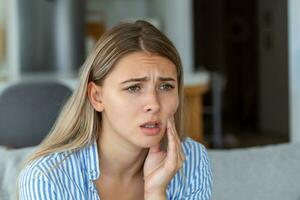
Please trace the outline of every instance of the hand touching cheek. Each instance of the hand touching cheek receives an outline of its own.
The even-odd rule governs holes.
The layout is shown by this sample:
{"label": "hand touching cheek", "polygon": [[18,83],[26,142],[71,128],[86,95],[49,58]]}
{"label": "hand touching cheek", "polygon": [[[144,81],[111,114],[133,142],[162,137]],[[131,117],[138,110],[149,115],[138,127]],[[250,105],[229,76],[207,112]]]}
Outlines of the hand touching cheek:
{"label": "hand touching cheek", "polygon": [[160,198],[165,199],[166,195],[166,190],[169,183],[176,173],[182,166],[184,159],[184,155],[182,151],[181,144],[180,140],[176,131],[173,117],[168,119],[167,126],[167,130],[168,146],[167,151],[162,151],[160,148],[160,144],[151,147],[145,161],[144,168],[144,183],[145,199]]}

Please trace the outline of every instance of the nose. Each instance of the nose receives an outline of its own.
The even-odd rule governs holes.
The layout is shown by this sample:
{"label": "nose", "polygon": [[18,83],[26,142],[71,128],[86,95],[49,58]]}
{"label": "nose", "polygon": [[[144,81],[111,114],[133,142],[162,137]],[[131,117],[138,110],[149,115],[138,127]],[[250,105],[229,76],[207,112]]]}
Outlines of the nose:
{"label": "nose", "polygon": [[144,107],[144,111],[148,113],[152,113],[151,114],[158,112],[160,109],[160,104],[159,97],[156,90],[152,91],[154,90],[149,91],[146,95],[146,102]]}

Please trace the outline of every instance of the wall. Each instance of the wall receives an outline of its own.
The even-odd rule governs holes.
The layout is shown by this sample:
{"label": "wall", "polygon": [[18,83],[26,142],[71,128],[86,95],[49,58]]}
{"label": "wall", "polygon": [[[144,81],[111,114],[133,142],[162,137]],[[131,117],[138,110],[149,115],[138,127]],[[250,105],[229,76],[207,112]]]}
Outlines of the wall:
{"label": "wall", "polygon": [[178,50],[181,56],[182,61],[185,75],[188,76],[193,74],[194,63],[193,52],[193,28],[192,23],[193,19],[192,16],[192,0],[165,0],[160,4],[164,10],[162,12],[162,17],[164,21],[164,27],[166,33],[174,43]]}
{"label": "wall", "polygon": [[263,132],[267,133],[288,135],[289,131],[288,85],[288,64],[287,29],[287,0],[259,0],[258,3],[259,8],[258,11],[259,37],[259,72],[260,76],[259,80],[260,90],[259,98],[260,116],[260,127]]}
{"label": "wall", "polygon": [[289,63],[289,78],[290,76],[289,83],[290,87],[289,88],[290,96],[289,94],[290,100],[289,99],[290,107],[290,137],[292,142],[300,142],[300,22],[300,14],[299,10],[300,6],[300,0],[288,0],[288,32],[289,30],[288,39],[289,37],[288,43],[289,58],[288,56]]}
{"label": "wall", "polygon": [[116,0],[112,1],[106,0],[89,0],[88,5],[88,10],[93,11],[100,11],[105,16],[107,27],[111,27],[117,23],[122,19],[127,18],[151,18],[156,20],[160,25],[161,30],[171,39],[181,55],[185,74],[188,76],[193,74],[194,61],[193,56],[193,43],[192,10],[192,0],[163,0],[165,1],[157,0],[150,1],[146,0]]}
{"label": "wall", "polygon": [[[107,27],[111,27],[117,23],[122,19],[127,18],[153,18],[157,21],[161,28],[170,38],[174,43],[180,53],[183,62],[184,70],[186,75],[193,75],[193,44],[192,46],[193,36],[191,0],[167,0],[161,1],[155,0],[151,1],[145,0],[116,0],[112,1],[108,0],[88,0],[88,11],[99,11],[105,19]],[[19,43],[17,37],[19,20],[17,18],[17,13],[12,12],[16,6],[17,0],[9,0],[7,4],[7,36],[6,40],[7,44],[7,63],[5,64],[8,69],[9,76],[15,78],[20,77],[20,61],[18,53]]]}
{"label": "wall", "polygon": [[4,80],[8,77],[12,77],[14,79],[19,77],[19,72],[20,64],[19,66],[18,45],[18,41],[17,37],[18,29],[18,24],[17,13],[13,10],[16,6],[16,1],[18,0],[9,0],[11,1],[0,0],[5,11],[5,22],[6,24],[4,25],[5,29],[5,57],[4,61],[0,67],[2,67],[2,70],[0,71],[1,75],[5,77]]}
{"label": "wall", "polygon": [[5,23],[6,25],[5,20],[5,2],[4,0],[0,0],[0,73],[2,72],[5,65],[6,58],[5,57]]}
{"label": "wall", "polygon": [[120,22],[121,19],[128,18],[144,18],[148,16],[148,2],[150,1],[142,0],[112,0],[114,1],[108,0],[89,0],[88,3],[88,10],[90,11],[94,11],[101,12],[105,19],[105,20],[107,27],[110,27]]}

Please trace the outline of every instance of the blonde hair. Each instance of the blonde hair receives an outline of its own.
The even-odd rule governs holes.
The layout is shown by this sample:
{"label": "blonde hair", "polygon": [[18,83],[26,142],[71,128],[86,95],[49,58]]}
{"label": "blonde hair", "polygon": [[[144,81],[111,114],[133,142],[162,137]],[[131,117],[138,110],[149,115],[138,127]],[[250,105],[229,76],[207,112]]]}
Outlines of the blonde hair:
{"label": "blonde hair", "polygon": [[123,23],[116,26],[105,33],[103,35],[96,44],[92,52],[83,65],[80,74],[79,85],[74,91],[62,110],[55,124],[49,134],[38,147],[36,151],[28,160],[28,163],[40,157],[56,152],[60,152],[79,149],[92,142],[94,138],[98,139],[101,129],[101,113],[96,112],[93,108],[87,96],[87,84],[91,81],[101,85],[106,76],[113,68],[115,64],[119,59],[127,54],[139,51],[144,51],[162,56],[167,58],[175,64],[177,70],[179,94],[180,101],[178,109],[175,115],[176,128],[181,138],[183,138],[182,121],[183,97],[182,90],[183,78],[181,61],[177,50],[169,39],[151,24],[145,21],[138,20],[134,23]]}

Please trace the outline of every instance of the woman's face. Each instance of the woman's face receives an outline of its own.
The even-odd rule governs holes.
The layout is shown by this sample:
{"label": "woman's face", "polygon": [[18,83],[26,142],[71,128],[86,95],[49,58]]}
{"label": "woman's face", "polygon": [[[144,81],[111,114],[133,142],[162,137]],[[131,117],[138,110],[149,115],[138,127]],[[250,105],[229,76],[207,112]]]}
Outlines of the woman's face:
{"label": "woman's face", "polygon": [[174,116],[179,104],[177,72],[174,64],[168,59],[161,56],[155,55],[141,51],[126,55],[118,61],[113,69],[106,77],[101,88],[100,96],[103,107],[102,116],[102,134],[109,134],[117,139],[120,139],[139,147],[146,148],[159,143],[165,134],[166,129],[167,119]]}

